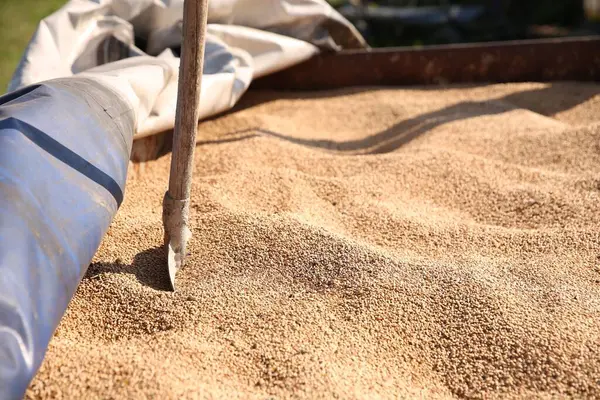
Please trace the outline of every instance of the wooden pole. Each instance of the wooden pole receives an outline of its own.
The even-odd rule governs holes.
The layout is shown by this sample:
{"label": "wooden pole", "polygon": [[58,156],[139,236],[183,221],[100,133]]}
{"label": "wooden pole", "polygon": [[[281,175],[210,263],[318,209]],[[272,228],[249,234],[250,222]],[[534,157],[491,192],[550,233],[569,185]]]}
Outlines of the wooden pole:
{"label": "wooden pole", "polygon": [[208,0],[185,0],[183,18],[183,33],[179,74],[177,106],[173,142],[173,147],[168,190],[163,201],[163,222],[165,230],[165,243],[167,250],[169,273],[173,291],[176,271],[184,264],[187,242],[191,236],[191,232],[188,227],[189,201],[191,188],[193,163],[199,115],[199,105],[201,90],[208,11]]}
{"label": "wooden pole", "polygon": [[199,115],[199,106],[204,55],[208,8],[208,0],[184,0],[183,37],[178,87],[178,93],[172,157],[169,184],[169,193],[172,198],[179,200],[189,199],[190,194],[192,169]]}

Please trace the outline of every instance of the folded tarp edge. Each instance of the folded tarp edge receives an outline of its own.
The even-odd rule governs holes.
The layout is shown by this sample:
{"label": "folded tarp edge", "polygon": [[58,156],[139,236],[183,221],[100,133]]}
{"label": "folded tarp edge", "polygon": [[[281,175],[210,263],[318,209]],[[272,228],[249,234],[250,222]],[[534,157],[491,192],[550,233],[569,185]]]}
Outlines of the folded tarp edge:
{"label": "folded tarp edge", "polygon": [[[9,91],[50,79],[84,75],[109,76],[129,81],[130,92],[136,118],[136,139],[172,129],[174,125],[179,61],[177,53],[180,46],[183,0],[71,0],[60,9],[40,22],[22,57],[9,85]],[[209,8],[209,20],[204,69],[202,98],[200,104],[200,120],[228,110],[234,106],[249,87],[253,79],[297,65],[322,51],[335,51],[352,48],[366,48],[366,43],[354,26],[324,0],[211,0]]]}

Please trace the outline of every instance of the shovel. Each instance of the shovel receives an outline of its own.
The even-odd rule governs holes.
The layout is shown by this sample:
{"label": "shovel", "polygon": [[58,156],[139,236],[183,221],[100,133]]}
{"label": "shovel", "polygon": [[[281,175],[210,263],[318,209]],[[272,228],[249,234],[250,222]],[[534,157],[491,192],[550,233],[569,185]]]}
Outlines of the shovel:
{"label": "shovel", "polygon": [[163,213],[164,239],[171,290],[175,291],[175,277],[178,270],[183,266],[185,261],[187,244],[192,235],[189,226],[189,208],[193,162],[199,115],[199,105],[201,89],[208,10],[208,0],[185,0],[183,16],[183,31],[178,86],[178,92],[171,164],[168,190],[165,194],[163,201]]}

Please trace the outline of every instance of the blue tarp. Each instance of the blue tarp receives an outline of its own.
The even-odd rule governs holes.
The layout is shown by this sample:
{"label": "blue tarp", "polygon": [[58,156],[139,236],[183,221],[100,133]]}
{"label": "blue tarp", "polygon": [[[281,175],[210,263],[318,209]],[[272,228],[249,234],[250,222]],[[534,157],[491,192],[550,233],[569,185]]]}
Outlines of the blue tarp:
{"label": "blue tarp", "polygon": [[41,363],[50,340],[76,289],[122,201],[134,129],[134,115],[127,102],[111,90],[91,79],[70,78],[49,81],[13,92],[0,98],[0,400],[21,398]]}

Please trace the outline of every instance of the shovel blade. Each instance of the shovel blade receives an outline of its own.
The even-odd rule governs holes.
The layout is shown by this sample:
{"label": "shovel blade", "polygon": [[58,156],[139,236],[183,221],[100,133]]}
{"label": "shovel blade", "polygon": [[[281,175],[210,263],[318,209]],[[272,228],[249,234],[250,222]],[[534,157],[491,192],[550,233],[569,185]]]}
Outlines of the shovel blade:
{"label": "shovel blade", "polygon": [[175,282],[177,271],[184,266],[187,253],[187,244],[192,235],[188,226],[189,204],[189,200],[176,200],[171,198],[167,191],[163,201],[163,222],[165,235],[164,240],[165,245],[169,280],[171,290],[175,291]]}
{"label": "shovel blade", "polygon": [[167,251],[167,259],[169,280],[170,286],[169,286],[171,291],[175,291],[175,280],[177,271],[181,268],[182,264],[181,259],[181,254],[178,254],[174,251],[171,243],[166,243]]}

